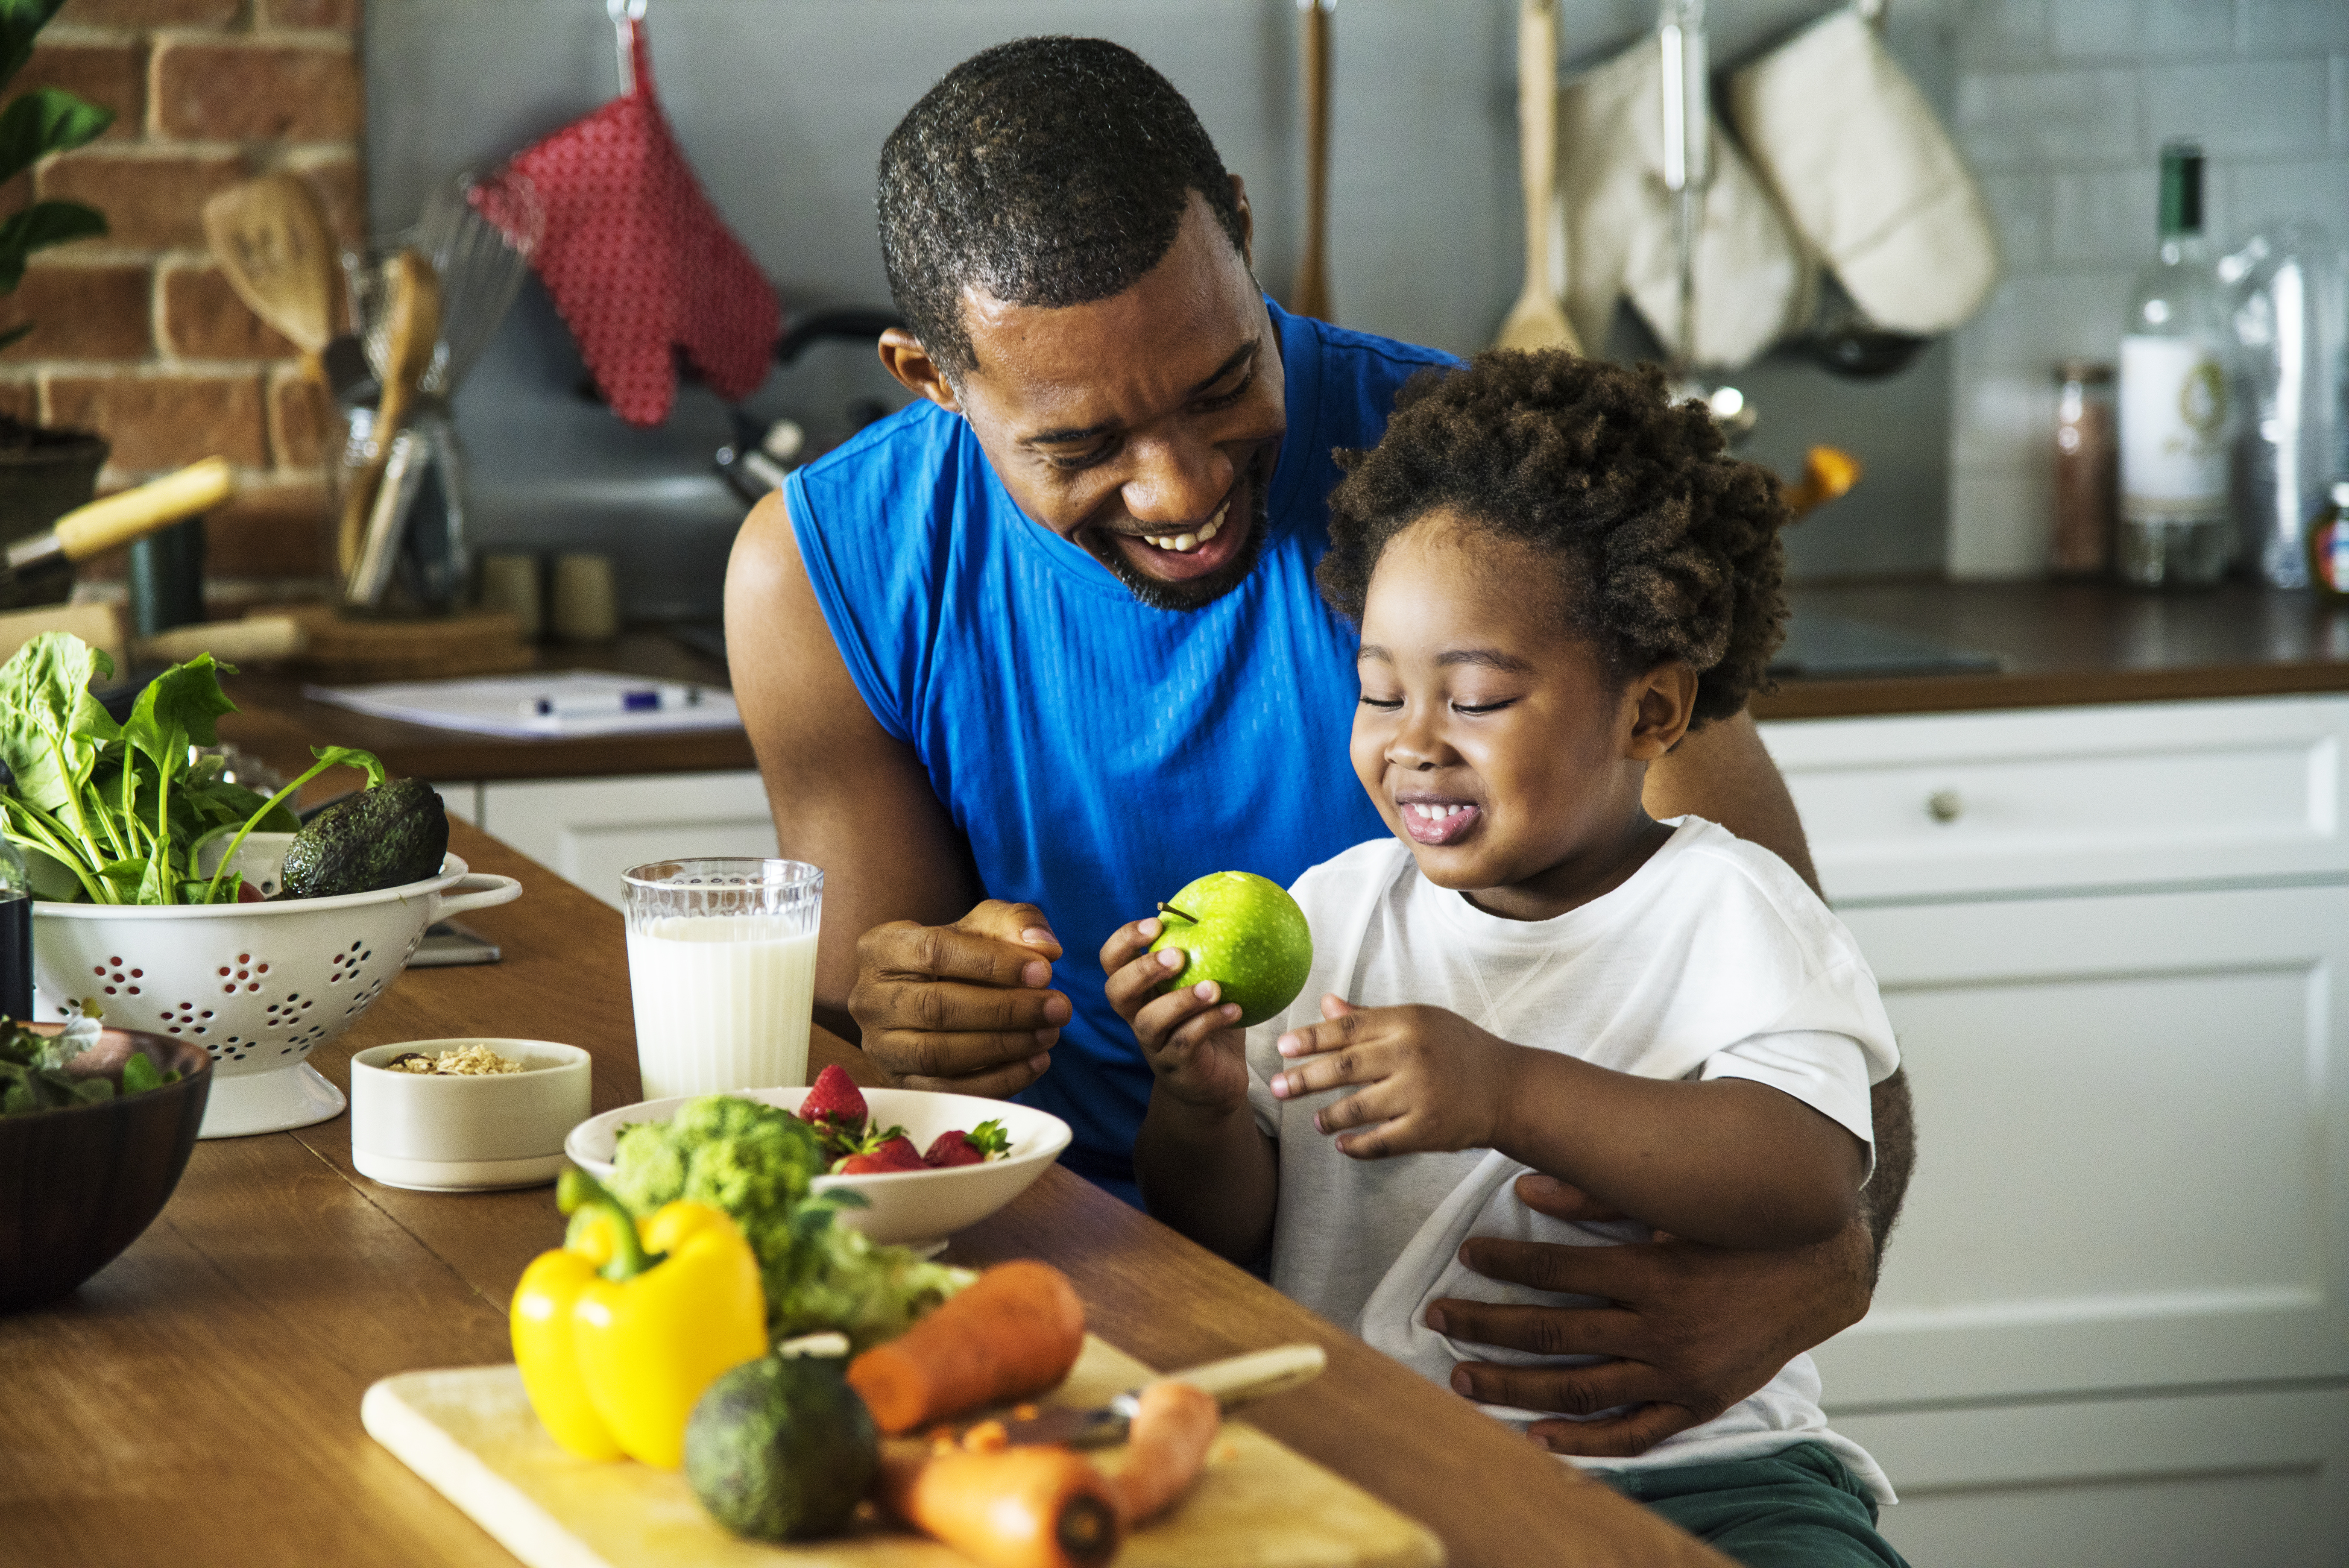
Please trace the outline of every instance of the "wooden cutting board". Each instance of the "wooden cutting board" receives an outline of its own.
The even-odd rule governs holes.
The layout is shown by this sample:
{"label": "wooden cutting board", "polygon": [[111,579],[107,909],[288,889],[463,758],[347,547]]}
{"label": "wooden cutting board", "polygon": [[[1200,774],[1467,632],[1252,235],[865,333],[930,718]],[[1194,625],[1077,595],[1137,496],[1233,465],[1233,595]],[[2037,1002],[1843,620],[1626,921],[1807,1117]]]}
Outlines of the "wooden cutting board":
{"label": "wooden cutting board", "polygon": [[[570,1456],[548,1438],[526,1402],[518,1370],[509,1365],[406,1373],[378,1381],[365,1395],[361,1413],[366,1430],[532,1568],[965,1568],[968,1560],[942,1545],[872,1523],[842,1539],[786,1548],[749,1542],[727,1533],[702,1511],[681,1476],[626,1461],[597,1463]],[[1196,1487],[1173,1511],[1131,1536],[1115,1562],[1125,1568],[1438,1568],[1443,1546],[1427,1529],[1244,1423],[1227,1421]],[[1046,1403],[1093,1407],[1154,1376],[1143,1364],[1090,1334],[1071,1378]],[[1115,1469],[1122,1449],[1102,1453],[1104,1469]]]}

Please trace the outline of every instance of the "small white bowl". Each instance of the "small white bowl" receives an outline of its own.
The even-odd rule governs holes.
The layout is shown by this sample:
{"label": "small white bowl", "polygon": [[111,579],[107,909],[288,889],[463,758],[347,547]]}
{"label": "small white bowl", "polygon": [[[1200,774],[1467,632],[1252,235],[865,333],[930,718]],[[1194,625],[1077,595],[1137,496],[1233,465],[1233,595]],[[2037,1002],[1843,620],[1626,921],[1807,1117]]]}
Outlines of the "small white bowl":
{"label": "small white bowl", "polygon": [[[866,1198],[868,1208],[841,1211],[840,1220],[881,1243],[926,1248],[1000,1210],[1037,1179],[1071,1142],[1071,1128],[1058,1116],[1015,1103],[942,1093],[868,1088],[862,1091],[873,1120],[882,1126],[901,1125],[918,1149],[949,1129],[971,1130],[988,1119],[1001,1121],[1010,1142],[1006,1157],[979,1164],[917,1171],[817,1177],[811,1185],[815,1192],[846,1189]],[[601,1180],[611,1177],[619,1127],[631,1123],[666,1121],[692,1096],[677,1096],[625,1106],[578,1124],[563,1145],[571,1160]],[[736,1091],[740,1096],[796,1112],[809,1090],[789,1087]]]}
{"label": "small white bowl", "polygon": [[[585,1051],[567,1044],[533,1040],[471,1036],[384,1044],[356,1053],[351,1060],[350,1102],[353,1163],[360,1172],[385,1185],[427,1191],[487,1190],[542,1185],[555,1179],[564,1166],[564,1137],[591,1110],[591,1059]],[[437,1075],[390,1071],[386,1064],[409,1051],[430,1056],[480,1044],[525,1069],[512,1075]]]}

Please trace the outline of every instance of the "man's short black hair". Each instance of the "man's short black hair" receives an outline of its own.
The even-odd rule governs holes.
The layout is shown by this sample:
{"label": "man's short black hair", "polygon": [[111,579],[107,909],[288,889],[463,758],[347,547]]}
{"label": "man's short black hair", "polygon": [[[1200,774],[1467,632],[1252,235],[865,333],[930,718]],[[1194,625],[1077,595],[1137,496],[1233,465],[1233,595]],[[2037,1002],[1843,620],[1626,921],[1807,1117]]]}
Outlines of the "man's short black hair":
{"label": "man's short black hair", "polygon": [[967,287],[1016,304],[1061,307],[1122,294],[1160,261],[1174,244],[1192,192],[1203,196],[1237,250],[1246,252],[1241,215],[1224,165],[1192,108],[1170,82],[1129,49],[1100,38],[1040,36],[993,47],[956,67],[916,104],[885,140],[879,165],[877,203],[885,265],[895,306],[937,366],[953,378],[976,365],[961,307]]}
{"label": "man's short black hair", "polygon": [[1676,658],[1699,673],[1693,724],[1735,715],[1765,682],[1785,616],[1780,530],[1789,514],[1769,471],[1727,456],[1722,436],[1701,403],[1671,401],[1659,367],[1624,367],[1557,351],[1487,350],[1461,369],[1423,371],[1403,386],[1381,443],[1371,451],[1336,454],[1347,475],[1329,500],[1331,545],[1317,571],[1327,601],[1359,626],[1372,573],[1385,545],[1412,524],[1439,509],[1496,535],[1538,547],[1557,563],[1553,594],[1572,632],[1593,641],[1609,673],[1620,680]]}

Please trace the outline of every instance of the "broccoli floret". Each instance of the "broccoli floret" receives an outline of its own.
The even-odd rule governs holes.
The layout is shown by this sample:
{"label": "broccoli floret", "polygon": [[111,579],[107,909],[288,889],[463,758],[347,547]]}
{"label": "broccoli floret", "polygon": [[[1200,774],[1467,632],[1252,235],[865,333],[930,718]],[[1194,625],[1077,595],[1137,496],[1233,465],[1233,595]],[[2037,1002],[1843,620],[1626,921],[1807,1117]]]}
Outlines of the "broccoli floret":
{"label": "broccoli floret", "polygon": [[895,1335],[952,1292],[961,1276],[950,1269],[921,1262],[905,1248],[875,1246],[858,1231],[833,1223],[839,1208],[862,1206],[862,1199],[844,1191],[811,1199],[811,1181],[829,1168],[818,1130],[782,1109],[728,1095],[688,1101],[667,1123],[636,1123],[621,1129],[609,1190],[640,1218],[678,1199],[703,1203],[726,1212],[740,1228],[759,1259],[772,1338],[831,1330],[846,1334],[857,1350]]}
{"label": "broccoli floret", "polygon": [[758,1245],[754,1217],[767,1217],[779,1224],[808,1192],[810,1180],[825,1168],[826,1158],[813,1129],[786,1110],[735,1096],[713,1096],[687,1102],[667,1124],[636,1124],[623,1129],[612,1191],[638,1214],[680,1198],[720,1209],[737,1220]]}

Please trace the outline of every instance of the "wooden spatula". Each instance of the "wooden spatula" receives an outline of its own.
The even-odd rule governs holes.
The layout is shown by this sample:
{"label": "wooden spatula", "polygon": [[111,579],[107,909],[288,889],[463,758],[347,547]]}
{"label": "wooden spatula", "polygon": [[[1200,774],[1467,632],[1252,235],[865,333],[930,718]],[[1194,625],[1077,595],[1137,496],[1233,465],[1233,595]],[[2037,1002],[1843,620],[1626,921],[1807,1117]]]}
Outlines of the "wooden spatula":
{"label": "wooden spatula", "polygon": [[202,209],[202,223],[215,258],[234,292],[264,321],[295,345],[309,373],[320,378],[319,355],[334,334],[338,281],[336,250],[315,199],[297,177],[283,171],[245,182],[211,197]]}
{"label": "wooden spatula", "polygon": [[1526,274],[1523,290],[1499,330],[1495,348],[1530,349],[1563,347],[1578,355],[1584,350],[1560,305],[1563,237],[1558,229],[1556,189],[1557,31],[1556,0],[1521,0],[1519,38],[1521,163],[1526,222]]}
{"label": "wooden spatula", "polygon": [[1305,234],[1289,304],[1290,311],[1327,321],[1334,319],[1326,265],[1326,232],[1331,17],[1335,0],[1299,0],[1301,73],[1304,92],[1307,140],[1306,167],[1307,183]]}
{"label": "wooden spatula", "polygon": [[395,441],[406,422],[419,381],[430,362],[440,325],[440,285],[433,266],[419,252],[403,249],[389,262],[386,302],[387,340],[380,401],[370,434],[371,452],[366,463],[349,472],[338,532],[338,567],[347,579],[359,559],[378,491]]}

